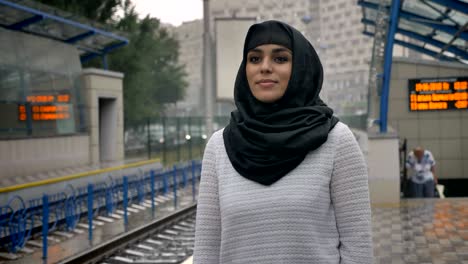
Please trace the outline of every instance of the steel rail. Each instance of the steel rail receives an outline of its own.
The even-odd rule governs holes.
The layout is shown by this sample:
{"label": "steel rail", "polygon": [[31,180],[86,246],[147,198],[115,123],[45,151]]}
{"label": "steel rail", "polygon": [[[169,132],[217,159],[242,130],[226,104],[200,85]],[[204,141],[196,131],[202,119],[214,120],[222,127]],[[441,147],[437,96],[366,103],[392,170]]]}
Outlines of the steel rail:
{"label": "steel rail", "polygon": [[179,210],[172,214],[130,231],[99,245],[93,246],[93,248],[59,262],[61,264],[78,264],[95,263],[109,257],[115,253],[120,251],[135,243],[148,237],[167,227],[173,223],[181,220],[189,216],[196,211],[196,203],[194,203],[189,206]]}

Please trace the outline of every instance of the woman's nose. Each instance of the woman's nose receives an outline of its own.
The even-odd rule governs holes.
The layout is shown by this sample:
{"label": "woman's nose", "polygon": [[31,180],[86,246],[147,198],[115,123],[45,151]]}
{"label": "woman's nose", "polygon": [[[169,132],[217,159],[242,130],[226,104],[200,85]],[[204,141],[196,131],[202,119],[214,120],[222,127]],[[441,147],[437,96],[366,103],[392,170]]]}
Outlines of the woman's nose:
{"label": "woman's nose", "polygon": [[268,73],[272,71],[272,69],[271,60],[267,58],[265,58],[262,62],[260,66],[261,66],[261,72],[264,73]]}

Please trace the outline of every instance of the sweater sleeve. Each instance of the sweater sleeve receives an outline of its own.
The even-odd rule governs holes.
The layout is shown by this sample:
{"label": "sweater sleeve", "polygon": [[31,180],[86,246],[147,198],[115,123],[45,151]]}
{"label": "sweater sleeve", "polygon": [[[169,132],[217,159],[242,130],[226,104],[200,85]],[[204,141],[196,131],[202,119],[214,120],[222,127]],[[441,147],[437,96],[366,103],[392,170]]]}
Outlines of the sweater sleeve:
{"label": "sweater sleeve", "polygon": [[369,194],[367,168],[361,151],[352,133],[348,127],[344,126],[343,131],[337,141],[333,171],[331,181],[331,197],[335,212],[337,226],[340,242],[339,248],[340,256],[340,264],[369,264],[373,263],[373,254],[371,228],[371,214]]}
{"label": "sweater sleeve", "polygon": [[194,264],[219,264],[219,260],[221,235],[221,228],[220,213],[218,191],[218,182],[216,170],[216,160],[215,149],[216,145],[215,140],[216,135],[213,135],[206,146],[202,163],[202,167],[197,206],[195,235]]}

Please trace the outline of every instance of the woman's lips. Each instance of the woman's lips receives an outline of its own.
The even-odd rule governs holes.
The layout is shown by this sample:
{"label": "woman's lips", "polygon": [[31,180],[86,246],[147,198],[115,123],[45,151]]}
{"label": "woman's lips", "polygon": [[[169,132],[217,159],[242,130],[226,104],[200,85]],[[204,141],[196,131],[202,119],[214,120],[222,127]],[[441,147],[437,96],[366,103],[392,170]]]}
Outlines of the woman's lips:
{"label": "woman's lips", "polygon": [[274,86],[277,82],[273,80],[262,80],[258,82],[257,81],[257,85],[258,85],[263,88],[270,88]]}

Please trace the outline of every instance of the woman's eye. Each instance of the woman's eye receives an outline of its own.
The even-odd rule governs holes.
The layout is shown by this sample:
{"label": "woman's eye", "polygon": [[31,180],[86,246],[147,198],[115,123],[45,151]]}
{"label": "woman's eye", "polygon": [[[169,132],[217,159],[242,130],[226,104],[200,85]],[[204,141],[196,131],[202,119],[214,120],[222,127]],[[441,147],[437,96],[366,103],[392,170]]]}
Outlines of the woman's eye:
{"label": "woman's eye", "polygon": [[250,63],[256,63],[260,61],[260,57],[256,56],[250,56],[248,60]]}
{"label": "woman's eye", "polygon": [[279,63],[283,63],[288,62],[289,58],[288,57],[278,56],[280,57],[275,57],[275,62]]}

